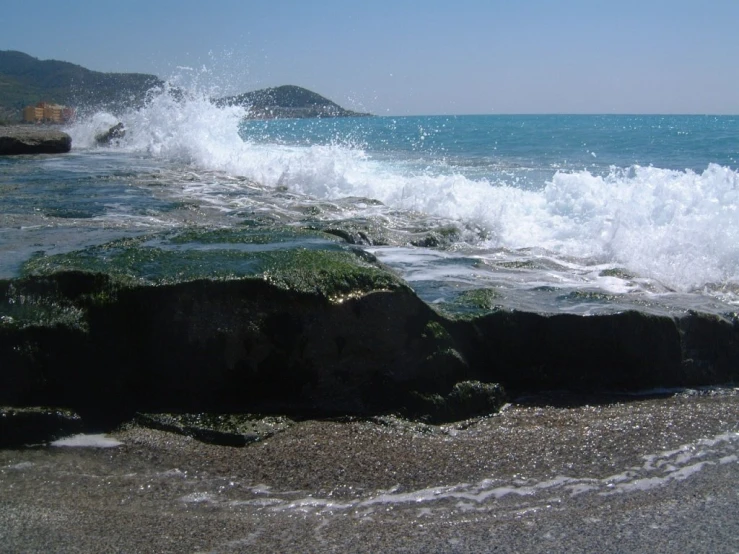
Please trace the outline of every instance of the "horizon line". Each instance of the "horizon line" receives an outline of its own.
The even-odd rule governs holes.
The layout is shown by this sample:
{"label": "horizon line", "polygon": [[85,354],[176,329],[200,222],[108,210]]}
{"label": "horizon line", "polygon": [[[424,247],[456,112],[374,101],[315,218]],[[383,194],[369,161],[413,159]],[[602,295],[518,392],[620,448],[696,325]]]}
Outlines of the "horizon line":
{"label": "horizon line", "polygon": [[665,113],[655,112],[546,112],[498,112],[494,113],[446,113],[424,114],[420,113],[416,114],[369,114],[374,117],[454,117],[477,116],[646,116],[669,117],[739,117],[739,113],[710,113],[688,112]]}

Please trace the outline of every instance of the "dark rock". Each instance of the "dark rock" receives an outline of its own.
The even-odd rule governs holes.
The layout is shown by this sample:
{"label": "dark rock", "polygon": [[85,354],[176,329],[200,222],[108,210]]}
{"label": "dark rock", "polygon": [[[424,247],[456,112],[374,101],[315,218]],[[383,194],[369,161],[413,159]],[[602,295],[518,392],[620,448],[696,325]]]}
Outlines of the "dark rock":
{"label": "dark rock", "polygon": [[71,136],[57,129],[27,125],[17,125],[15,126],[0,126],[0,155],[40,154],[49,153],[65,153],[71,151]]}
{"label": "dark rock", "polygon": [[[290,229],[265,231],[246,229],[209,231],[187,230],[175,235],[129,239],[64,254],[34,257],[23,266],[26,277],[0,282],[0,405],[27,406],[49,405],[70,407],[92,423],[113,425],[137,413],[278,414],[300,417],[401,413],[436,422],[490,413],[503,401],[501,386],[513,391],[560,389],[589,391],[725,384],[739,379],[739,328],[734,318],[691,313],[676,318],[633,311],[606,315],[543,314],[497,309],[494,289],[465,294],[457,316],[443,315],[429,308],[407,285],[368,256],[363,256],[320,233]],[[189,421],[178,421],[179,431],[215,441],[247,442],[246,433],[196,427]],[[297,239],[307,247],[294,248]]]}
{"label": "dark rock", "polygon": [[418,247],[430,248],[439,247],[442,243],[438,236],[432,233],[430,233],[420,238],[410,241],[411,245]]}
{"label": "dark rock", "polygon": [[14,447],[26,444],[35,444],[50,441],[71,434],[83,432],[83,423],[80,417],[76,413],[63,409],[34,407],[30,408],[21,408],[1,407],[0,412],[0,448]]}
{"label": "dark rock", "polygon": [[85,418],[122,420],[137,412],[253,412],[307,415],[372,414],[395,410],[427,370],[439,374],[432,381],[445,391],[458,380],[454,373],[468,368],[462,363],[446,366],[436,337],[426,329],[437,315],[395,276],[348,250],[237,251],[233,250],[170,250],[140,246],[135,240],[62,256],[36,259],[25,266],[34,276],[0,284],[2,296],[0,334],[0,398],[10,404],[35,405],[49,402],[77,408]]}
{"label": "dark rock", "polygon": [[106,132],[98,134],[94,137],[98,145],[109,145],[112,141],[121,139],[125,137],[126,131],[124,126],[122,122],[120,122],[110,128]]}
{"label": "dark rock", "polygon": [[484,380],[499,382],[513,390],[541,390],[561,388],[572,390],[634,390],[658,387],[671,387],[725,384],[739,380],[739,327],[730,319],[693,313],[677,318],[633,311],[614,314],[587,316],[564,314],[549,315],[524,312],[499,310],[483,316],[458,321],[449,329],[462,352],[466,352],[470,365],[479,371]]}
{"label": "dark rock", "polygon": [[706,383],[726,383],[739,381],[739,369],[737,365],[739,358],[739,322],[735,313],[723,317],[692,312],[676,320],[681,340],[682,378],[688,385],[698,385]]}
{"label": "dark rock", "polygon": [[178,414],[156,413],[154,414],[137,414],[133,421],[134,424],[144,427],[152,428],[192,437],[203,442],[225,446],[243,446],[263,440],[289,428],[295,422],[285,417],[256,416],[248,414]]}
{"label": "dark rock", "polygon": [[349,244],[360,245],[372,245],[371,239],[367,235],[367,234],[361,231],[353,232],[347,229],[331,228],[326,228],[323,232],[339,237]]}
{"label": "dark rock", "polygon": [[379,246],[389,244],[393,242],[401,244],[402,240],[389,236],[388,230],[382,226],[379,222],[371,220],[359,219],[357,220],[349,220],[343,221],[338,224],[334,222],[327,223],[317,222],[312,223],[312,228],[340,238],[349,244],[368,246]]}
{"label": "dark rock", "polygon": [[506,396],[503,388],[498,384],[482,383],[478,381],[464,381],[455,384],[447,395],[435,394],[412,393],[406,414],[412,417],[426,420],[431,423],[440,423],[458,421],[475,417],[489,415],[499,411],[505,402]]}

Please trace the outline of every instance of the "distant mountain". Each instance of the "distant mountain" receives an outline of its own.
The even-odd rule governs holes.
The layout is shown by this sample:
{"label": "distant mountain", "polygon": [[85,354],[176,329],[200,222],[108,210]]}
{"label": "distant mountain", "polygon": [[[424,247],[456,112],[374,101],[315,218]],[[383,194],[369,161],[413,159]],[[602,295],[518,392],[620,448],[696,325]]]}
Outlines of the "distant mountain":
{"label": "distant mountain", "polygon": [[[0,51],[0,121],[20,121],[22,107],[44,101],[77,107],[78,112],[103,108],[116,114],[127,108],[143,105],[152,88],[164,86],[164,82],[154,75],[131,73],[105,73],[93,71],[71,63],[53,60],[40,60],[19,51]],[[347,117],[368,115],[345,109],[317,93],[295,86],[288,85],[254,91],[215,100],[218,105],[237,105],[247,107],[251,118],[265,118]]]}
{"label": "distant mountain", "polygon": [[351,111],[343,108],[334,102],[316,93],[301,87],[290,85],[279,86],[279,87],[263,89],[245,93],[237,96],[225,97],[216,102],[221,105],[237,105],[245,107],[249,110],[249,116],[256,119],[286,118],[335,117],[347,117],[366,116],[370,114]]}
{"label": "distant mountain", "polygon": [[24,106],[42,101],[74,106],[83,109],[105,108],[115,111],[133,105],[138,105],[144,101],[148,91],[154,87],[164,85],[163,81],[154,75],[130,73],[103,73],[89,70],[81,66],[66,62],[54,60],[40,60],[21,52],[13,51],[0,51],[0,117],[5,115],[7,119],[20,119],[20,111]]}

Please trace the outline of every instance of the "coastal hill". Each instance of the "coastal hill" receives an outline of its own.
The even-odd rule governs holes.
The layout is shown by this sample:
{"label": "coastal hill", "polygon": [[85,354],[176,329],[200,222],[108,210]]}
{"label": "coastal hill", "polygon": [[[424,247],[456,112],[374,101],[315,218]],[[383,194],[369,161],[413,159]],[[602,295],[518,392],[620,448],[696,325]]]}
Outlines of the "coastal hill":
{"label": "coastal hill", "polygon": [[345,109],[334,102],[316,93],[301,87],[290,85],[263,89],[221,99],[216,102],[223,105],[240,105],[248,108],[250,117],[259,119],[286,118],[335,117],[353,117],[370,115]]}
{"label": "coastal hill", "polygon": [[[127,108],[143,105],[149,92],[154,88],[163,86],[164,82],[155,75],[132,73],[105,73],[93,71],[68,62],[53,60],[40,60],[22,52],[14,51],[0,51],[0,121],[14,122],[20,120],[22,107],[43,101],[77,107],[78,113],[90,110],[105,109],[115,113]],[[297,86],[288,85],[254,91],[215,100],[218,105],[239,105],[249,108],[250,118],[267,118],[341,117],[367,115],[347,110],[319,94]]]}
{"label": "coastal hill", "polygon": [[40,60],[24,53],[16,51],[0,51],[0,118],[12,121],[20,119],[20,112],[24,106],[44,101],[90,109],[124,107],[143,103],[149,90],[164,83],[155,75],[132,73],[103,73],[89,70],[81,66],[67,62],[54,60]]}

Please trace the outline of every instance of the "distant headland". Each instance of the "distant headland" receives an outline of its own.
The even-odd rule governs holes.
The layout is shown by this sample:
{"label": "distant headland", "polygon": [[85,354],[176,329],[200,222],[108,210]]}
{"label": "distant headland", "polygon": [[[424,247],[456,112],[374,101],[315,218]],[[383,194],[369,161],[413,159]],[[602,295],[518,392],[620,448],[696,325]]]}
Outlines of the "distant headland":
{"label": "distant headland", "polygon": [[[80,113],[104,109],[114,113],[142,105],[157,87],[162,87],[166,84],[156,75],[133,73],[105,73],[93,71],[68,62],[53,60],[40,60],[22,52],[14,51],[0,51],[0,122],[15,123],[22,121],[24,108],[44,102],[74,107]],[[247,108],[247,117],[258,119],[327,117],[353,117],[370,115],[349,110],[314,92],[298,86],[287,85],[248,92],[239,95],[213,99],[217,105],[238,105]]]}
{"label": "distant headland", "polygon": [[263,89],[242,94],[218,99],[216,103],[222,105],[238,105],[246,107],[249,111],[249,117],[256,119],[291,118],[332,117],[346,117],[369,116],[370,114],[357,112],[345,109],[332,101],[316,93],[301,87],[290,85],[279,86],[279,87]]}

